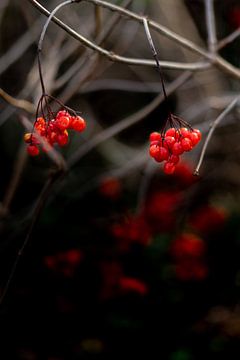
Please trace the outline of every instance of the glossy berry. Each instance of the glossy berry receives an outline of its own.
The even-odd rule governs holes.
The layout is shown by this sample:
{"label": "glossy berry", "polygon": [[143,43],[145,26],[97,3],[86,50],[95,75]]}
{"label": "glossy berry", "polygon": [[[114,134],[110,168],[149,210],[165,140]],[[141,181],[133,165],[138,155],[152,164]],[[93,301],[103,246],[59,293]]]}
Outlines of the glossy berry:
{"label": "glossy berry", "polygon": [[27,148],[27,151],[29,155],[34,157],[35,156],[39,155],[39,148],[35,145],[31,145],[30,143]]}
{"label": "glossy berry", "polygon": [[175,169],[175,164],[171,162],[166,162],[164,165],[164,173],[170,175],[174,173]]}
{"label": "glossy berry", "polygon": [[161,139],[161,134],[157,132],[152,132],[149,137],[150,142],[156,141],[160,141]]}
{"label": "glossy berry", "polygon": [[63,130],[67,129],[69,125],[69,123],[70,121],[68,116],[62,116],[58,118],[55,123],[58,129]]}
{"label": "glossy berry", "polygon": [[81,132],[86,128],[86,123],[84,119],[79,116],[76,116],[78,117],[74,117],[76,118],[72,120],[72,125],[71,123],[72,128],[76,131]]}
{"label": "glossy berry", "polygon": [[158,147],[158,151],[154,158],[156,158],[154,159],[158,162],[161,162],[168,159],[169,155],[169,151],[166,148],[162,147]]}
{"label": "glossy berry", "polygon": [[57,137],[57,142],[61,148],[62,147],[65,146],[68,142],[68,133],[66,129],[64,132],[59,134]]}
{"label": "glossy berry", "polygon": [[193,146],[193,145],[190,139],[188,138],[183,138],[181,141],[182,149],[183,147],[184,151],[188,151],[192,150]]}

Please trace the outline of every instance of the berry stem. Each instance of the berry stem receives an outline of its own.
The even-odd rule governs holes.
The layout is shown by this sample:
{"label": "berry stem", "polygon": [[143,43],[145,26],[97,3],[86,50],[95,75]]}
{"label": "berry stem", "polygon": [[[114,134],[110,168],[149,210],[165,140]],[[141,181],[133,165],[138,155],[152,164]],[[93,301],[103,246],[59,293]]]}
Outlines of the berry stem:
{"label": "berry stem", "polygon": [[40,53],[41,55],[43,41],[49,24],[54,16],[57,12],[57,11],[63,7],[72,3],[78,2],[80,1],[72,0],[67,0],[57,6],[50,14],[42,30],[38,44],[38,55],[37,53],[38,63],[39,75],[43,94],[46,94],[44,82],[43,77],[42,67],[41,64],[41,58]]}
{"label": "berry stem", "polygon": [[152,38],[149,28],[148,24],[148,20],[145,16],[143,19],[144,28],[146,33],[147,39],[149,43],[154,59],[155,59],[157,68],[160,75],[160,78],[164,96],[165,101],[168,107],[169,116],[171,119],[171,109],[169,104],[169,100],[166,91],[164,81],[163,74],[160,63],[158,58],[158,54],[157,52],[154,44]]}

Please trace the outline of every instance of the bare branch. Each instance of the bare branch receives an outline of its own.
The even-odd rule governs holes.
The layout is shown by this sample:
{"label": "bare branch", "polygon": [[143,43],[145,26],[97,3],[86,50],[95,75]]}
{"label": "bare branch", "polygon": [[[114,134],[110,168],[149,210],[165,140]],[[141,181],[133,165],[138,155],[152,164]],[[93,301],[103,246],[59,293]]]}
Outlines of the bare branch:
{"label": "bare branch", "polygon": [[[151,27],[160,33],[189,49],[203,56],[219,68],[232,76],[240,79],[240,70],[226,61],[220,56],[215,56],[213,62],[212,54],[190,41],[167,28],[153,21],[149,20],[149,26]],[[112,61],[115,61],[135,65],[154,66],[154,62],[141,59],[131,59],[119,56],[98,46],[81,35],[57,18],[53,16],[52,20],[72,36],[83,44],[105,56]],[[118,6],[101,0],[82,0],[85,1],[90,2],[96,5],[102,6],[114,11],[118,11],[120,13],[141,23],[143,22],[144,15],[142,16]],[[36,0],[27,0],[45,15],[49,17],[50,12],[46,9]],[[197,70],[210,66],[206,64],[201,63],[194,66],[190,65],[190,71]],[[166,64],[161,63],[162,67],[167,66],[168,69],[183,69],[183,66],[179,67],[176,63],[171,66],[171,63]],[[189,69],[188,64],[185,69]]]}
{"label": "bare branch", "polygon": [[216,29],[215,16],[213,0],[204,0],[205,5],[206,23],[207,30],[208,36],[208,48],[210,52],[210,53],[215,54],[216,52],[217,37],[216,36]]}
{"label": "bare branch", "polygon": [[232,42],[240,36],[240,28],[237,29],[229,35],[224,38],[220,41],[218,43],[217,48],[218,50],[221,49],[227,45]]}
{"label": "bare branch", "polygon": [[18,108],[22,109],[29,113],[33,114],[35,109],[34,105],[28,101],[20,99],[17,99],[13,97],[8,94],[1,88],[0,89],[0,96],[11,105]]}
{"label": "bare branch", "polygon": [[199,161],[194,172],[194,175],[199,175],[199,170],[202,164],[207,148],[213,134],[213,133],[218,125],[224,118],[236,105],[240,99],[239,95],[238,97],[233,100],[227,107],[214,121],[211,125],[210,130],[207,136],[202,149]]}

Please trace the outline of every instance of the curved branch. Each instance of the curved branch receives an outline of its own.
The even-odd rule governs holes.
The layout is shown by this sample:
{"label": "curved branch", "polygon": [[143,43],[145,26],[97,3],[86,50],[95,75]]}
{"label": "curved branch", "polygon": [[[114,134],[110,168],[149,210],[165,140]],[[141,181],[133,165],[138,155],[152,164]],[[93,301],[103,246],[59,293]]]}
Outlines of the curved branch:
{"label": "curved branch", "polygon": [[[171,39],[192,51],[201,55],[210,62],[210,63],[234,77],[240,79],[240,70],[224,60],[221,56],[217,55],[215,56],[191,41],[177,34],[164,26],[161,25],[154,21],[149,20],[149,26],[158,32]],[[70,35],[90,48],[98,52],[113,61],[126,63],[132,65],[141,65],[154,66],[154,62],[150,62],[150,60],[136,59],[131,59],[119,56],[98,46],[81,35],[56,17],[53,17],[52,20]],[[102,0],[83,0],[109,9],[110,10],[118,12],[141,23],[143,23],[144,16],[139,15],[114,4],[112,4]],[[175,63],[168,62],[167,64],[161,63],[162,67],[166,66],[170,69],[181,69],[194,71],[209,67],[209,63],[197,63],[197,65],[190,64],[190,68],[187,64],[176,64],[182,66],[177,68]],[[47,16],[51,13],[36,0],[27,0],[41,12]],[[76,3],[81,1],[74,0]],[[174,67],[170,67],[172,63]]]}
{"label": "curved branch", "polygon": [[[83,36],[78,33],[70,27],[53,15],[52,20],[63,29],[70,35],[83,44],[88,47],[102,55],[106,57],[111,61],[115,62],[124,63],[130,65],[135,65],[155,67],[155,61],[146,59],[141,59],[131,58],[125,57],[118,55],[111,51],[109,51],[97,45]],[[166,61],[159,62],[163,68],[167,69],[178,70],[188,70],[193,71],[204,70],[212,66],[207,62],[202,62],[186,63]],[[28,0],[39,10],[46,16],[50,16],[52,14],[48,10],[41,5],[38,1],[34,0]]]}
{"label": "curved branch", "polygon": [[213,134],[213,133],[218,125],[231,110],[235,107],[237,103],[240,99],[239,95],[238,97],[233,100],[227,107],[214,121],[210,127],[210,130],[207,136],[202,149],[199,161],[194,172],[194,175],[199,175],[199,170],[202,164],[207,148]]}

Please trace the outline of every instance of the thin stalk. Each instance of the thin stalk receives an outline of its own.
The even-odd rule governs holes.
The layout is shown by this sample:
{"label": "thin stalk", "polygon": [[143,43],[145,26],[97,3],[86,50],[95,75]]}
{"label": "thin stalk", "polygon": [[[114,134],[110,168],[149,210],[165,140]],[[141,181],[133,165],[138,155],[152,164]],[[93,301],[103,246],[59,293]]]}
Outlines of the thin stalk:
{"label": "thin stalk", "polygon": [[234,99],[227,107],[214,121],[211,125],[210,130],[207,136],[202,149],[200,156],[199,161],[194,172],[194,175],[198,176],[199,175],[199,171],[203,161],[207,148],[213,134],[213,133],[218,125],[224,118],[236,105],[240,99],[240,97],[238,97]]}
{"label": "thin stalk", "polygon": [[151,34],[149,29],[147,17],[146,19],[144,16],[143,20],[144,28],[146,33],[147,39],[149,43],[153,56],[155,60],[157,69],[160,75],[160,78],[164,96],[164,98],[167,104],[168,108],[169,116],[171,113],[171,108],[170,110],[169,100],[166,91],[164,81],[163,74],[160,63],[158,58],[158,54],[156,50],[155,46],[153,42]]}
{"label": "thin stalk", "polygon": [[38,64],[39,74],[42,91],[43,94],[46,94],[45,86],[44,82],[42,69],[41,62],[41,54],[43,41],[48,27],[52,19],[58,11],[59,10],[63,7],[76,2],[80,2],[79,1],[73,0],[67,0],[57,6],[50,14],[42,30],[38,44],[38,50],[37,48],[38,54],[37,52]]}

